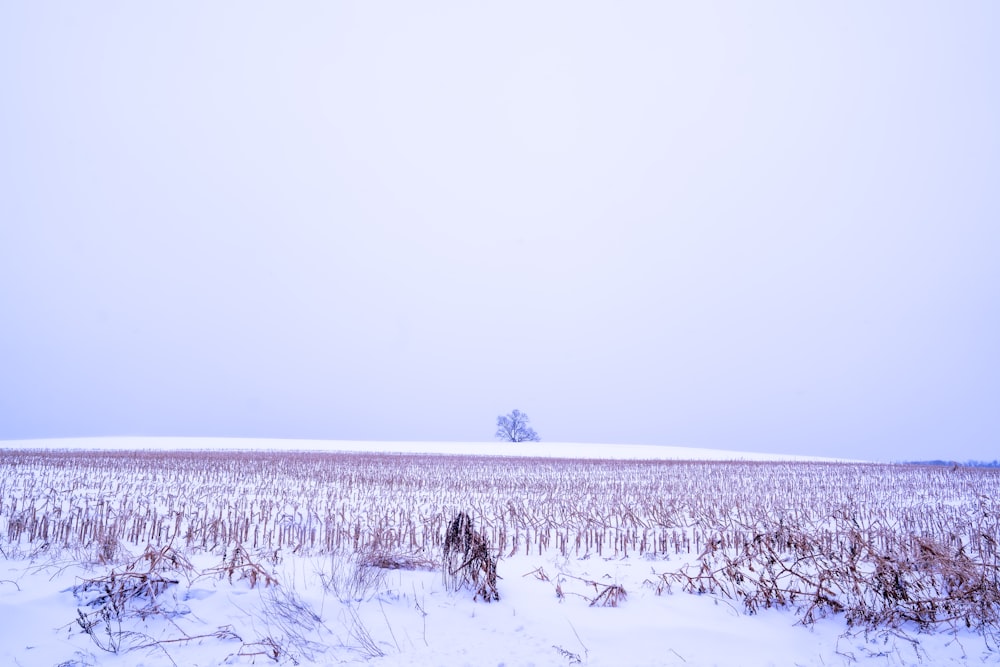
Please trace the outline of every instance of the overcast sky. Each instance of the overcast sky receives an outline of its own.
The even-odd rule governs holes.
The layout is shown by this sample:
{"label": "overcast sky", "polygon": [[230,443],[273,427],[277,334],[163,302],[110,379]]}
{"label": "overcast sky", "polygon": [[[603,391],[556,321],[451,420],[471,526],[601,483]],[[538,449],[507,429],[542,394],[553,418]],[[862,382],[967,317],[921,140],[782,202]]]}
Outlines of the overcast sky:
{"label": "overcast sky", "polygon": [[497,415],[519,407],[545,440],[644,443],[885,459],[1000,458],[1000,3],[980,2],[74,2],[0,0],[0,439],[128,434],[426,440],[491,440]]}

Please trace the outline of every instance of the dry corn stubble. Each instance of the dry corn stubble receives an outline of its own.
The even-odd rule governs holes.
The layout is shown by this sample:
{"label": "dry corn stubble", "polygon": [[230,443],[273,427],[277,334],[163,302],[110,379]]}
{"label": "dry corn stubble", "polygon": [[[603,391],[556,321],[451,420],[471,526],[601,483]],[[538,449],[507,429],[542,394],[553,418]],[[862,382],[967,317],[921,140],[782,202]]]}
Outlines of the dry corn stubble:
{"label": "dry corn stubble", "polygon": [[914,623],[927,629],[966,625],[997,633],[1000,470],[897,465],[795,463],[603,461],[361,454],[192,452],[47,452],[6,450],[0,453],[0,547],[8,557],[48,557],[67,552],[110,564],[128,561],[128,549],[170,544],[186,553],[233,554],[234,544],[246,554],[247,577],[264,556],[275,562],[286,554],[383,553],[434,563],[446,544],[449,523],[460,510],[476,518],[476,531],[495,553],[557,554],[561,557],[670,557],[679,563],[652,583],[662,591],[672,584],[693,592],[711,592],[740,600],[748,611],[775,605],[794,605],[808,624],[825,614],[840,613],[857,626]]}
{"label": "dry corn stubble", "polygon": [[496,601],[500,600],[497,588],[497,559],[492,553],[486,538],[479,532],[475,530],[473,520],[466,512],[458,512],[449,524],[443,546],[443,570],[446,587],[453,591],[465,587],[473,588],[475,600],[481,598],[486,602]]}

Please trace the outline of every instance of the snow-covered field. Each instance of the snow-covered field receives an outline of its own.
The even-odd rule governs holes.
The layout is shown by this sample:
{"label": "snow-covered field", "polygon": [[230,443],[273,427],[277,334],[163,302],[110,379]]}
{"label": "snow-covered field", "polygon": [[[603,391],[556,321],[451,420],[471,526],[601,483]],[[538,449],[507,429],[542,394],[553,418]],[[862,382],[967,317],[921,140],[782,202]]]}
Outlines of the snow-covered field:
{"label": "snow-covered field", "polygon": [[220,450],[356,452],[534,457],[557,458],[645,460],[713,460],[778,461],[833,461],[842,459],[826,459],[819,457],[759,453],[654,445],[533,442],[515,443],[496,442],[342,441],[294,439],[108,437],[102,438],[49,439],[0,441],[5,448],[113,450],[129,449],[157,451],[196,450],[216,451]]}
{"label": "snow-covered field", "polygon": [[[669,578],[709,550],[695,523],[739,504],[720,492],[717,498],[661,498],[648,505],[629,494],[673,473],[694,490],[703,481],[690,475],[719,474],[713,485],[737,481],[736,493],[750,494],[759,485],[792,483],[802,476],[810,503],[819,503],[838,484],[851,484],[843,498],[904,487],[886,507],[915,506],[913,531],[955,511],[996,513],[997,473],[981,471],[913,470],[884,466],[850,467],[841,481],[837,466],[774,457],[662,447],[471,443],[368,443],[108,438],[80,440],[5,442],[0,450],[0,665],[83,666],[366,664],[379,666],[650,665],[893,665],[1000,664],[994,630],[944,623],[922,628],[908,621],[893,627],[848,626],[843,613],[830,612],[804,624],[801,606],[760,607],[751,615],[743,601],[720,590],[698,595],[684,592],[681,578]],[[419,530],[439,532],[441,510],[420,520],[402,517],[403,490],[433,508],[439,487],[433,477],[379,481],[377,456],[314,489],[288,469],[322,465],[316,457],[292,457],[294,452],[382,452],[387,466],[409,462],[413,453],[439,455],[440,467],[483,473],[484,496],[469,492],[469,508],[486,538],[504,543],[497,566],[499,602],[476,600],[471,589],[450,590],[440,569],[440,547]],[[156,451],[232,451],[207,460],[203,477],[189,488],[159,466]],[[516,470],[536,480],[525,506],[506,515],[492,508],[517,501],[482,472]],[[132,450],[96,472],[61,463],[60,452]],[[327,551],[339,511],[360,545],[376,534],[382,548],[356,549],[346,543]],[[246,448],[281,453],[249,458],[244,478],[218,464]],[[670,506],[692,518],[691,527],[653,527],[652,514]],[[575,508],[598,515],[614,506],[604,525],[571,529]],[[465,469],[456,457],[500,455],[559,458],[550,463],[489,458]],[[631,463],[631,459],[745,461],[713,464]],[[269,521],[270,481],[287,493]],[[768,512],[779,505],[782,489],[760,489]],[[499,515],[532,517],[519,529],[495,523]],[[995,525],[978,518],[988,540],[997,540]],[[380,516],[360,517],[358,507],[380,507]],[[530,527],[552,513],[552,531]],[[850,521],[863,524],[870,519],[855,506]],[[699,543],[683,550],[678,531]],[[32,459],[16,452],[25,448],[48,454]],[[303,511],[317,493],[328,494],[316,507]],[[398,569],[370,567],[380,556]],[[440,498],[438,508],[454,505],[451,496]],[[798,498],[788,498],[789,523]],[[300,536],[320,534],[311,546]],[[996,560],[982,566],[996,575]],[[260,541],[252,529],[261,520]],[[113,527],[123,538],[108,539]],[[136,498],[136,489],[155,490]],[[574,464],[563,458],[591,459]]]}

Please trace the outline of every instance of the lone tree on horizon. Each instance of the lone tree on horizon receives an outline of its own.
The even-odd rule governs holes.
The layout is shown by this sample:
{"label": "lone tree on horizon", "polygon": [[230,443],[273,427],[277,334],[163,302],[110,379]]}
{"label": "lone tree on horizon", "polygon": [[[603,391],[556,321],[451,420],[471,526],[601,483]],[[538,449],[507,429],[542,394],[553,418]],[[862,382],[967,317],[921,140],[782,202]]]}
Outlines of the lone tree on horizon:
{"label": "lone tree on horizon", "polygon": [[509,414],[498,416],[497,421],[497,429],[495,436],[498,440],[510,442],[540,441],[538,434],[528,425],[530,420],[527,415],[516,409]]}

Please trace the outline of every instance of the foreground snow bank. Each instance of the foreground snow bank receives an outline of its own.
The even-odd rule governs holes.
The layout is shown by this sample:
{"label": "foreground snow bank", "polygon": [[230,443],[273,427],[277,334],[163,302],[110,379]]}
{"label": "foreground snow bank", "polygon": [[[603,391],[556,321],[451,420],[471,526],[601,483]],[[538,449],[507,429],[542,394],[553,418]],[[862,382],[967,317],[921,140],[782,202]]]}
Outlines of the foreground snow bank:
{"label": "foreground snow bank", "polygon": [[[741,665],[747,667],[778,665],[899,665],[1000,664],[1000,655],[972,632],[924,635],[916,631],[852,632],[837,618],[824,619],[805,629],[791,612],[770,609],[749,617],[724,599],[667,592],[647,583],[673,563],[655,559],[574,559],[519,555],[501,560],[501,601],[490,604],[473,601],[470,591],[446,592],[440,571],[395,569],[368,575],[355,587],[351,556],[288,557],[264,565],[280,583],[266,586],[258,580],[254,586],[239,571],[229,580],[218,556],[201,554],[191,559],[196,571],[176,574],[177,583],[158,593],[154,606],[137,599],[120,617],[96,622],[88,635],[77,621],[80,611],[99,619],[80,584],[108,574],[111,566],[41,559],[3,562],[0,579],[0,664],[22,666],[146,667],[272,664],[366,664],[382,667],[459,667],[489,665],[551,667],[579,664],[606,667]],[[627,594],[613,607],[592,605],[602,587],[620,585]]]}

